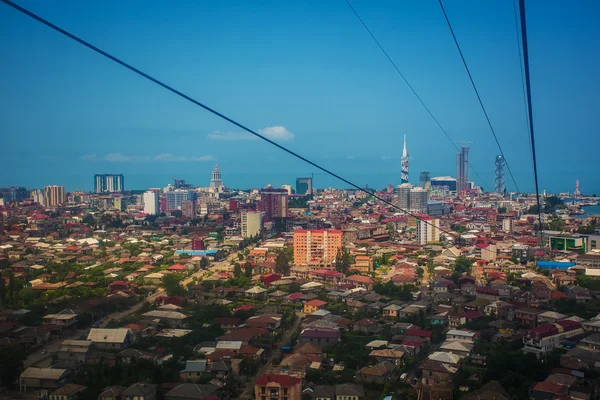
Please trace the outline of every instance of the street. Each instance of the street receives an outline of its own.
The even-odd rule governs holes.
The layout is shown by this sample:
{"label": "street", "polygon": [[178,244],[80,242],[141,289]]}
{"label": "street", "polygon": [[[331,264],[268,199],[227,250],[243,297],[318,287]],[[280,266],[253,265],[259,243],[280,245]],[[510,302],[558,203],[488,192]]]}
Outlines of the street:
{"label": "street", "polygon": [[241,399],[248,399],[254,397],[254,386],[256,379],[264,374],[272,367],[273,360],[281,358],[281,347],[291,345],[291,337],[293,333],[297,331],[302,319],[301,317],[298,317],[294,323],[293,326],[286,330],[285,332],[278,342],[277,348],[272,351],[265,364],[260,367],[257,372],[246,384],[242,393],[239,397]]}

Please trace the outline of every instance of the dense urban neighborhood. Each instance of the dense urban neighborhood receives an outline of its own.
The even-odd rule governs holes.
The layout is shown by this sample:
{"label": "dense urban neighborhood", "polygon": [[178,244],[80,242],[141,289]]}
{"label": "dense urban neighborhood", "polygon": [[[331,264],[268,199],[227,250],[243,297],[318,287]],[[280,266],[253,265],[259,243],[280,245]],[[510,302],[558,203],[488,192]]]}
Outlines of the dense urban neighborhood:
{"label": "dense urban neighborhood", "polygon": [[[100,181],[97,193],[70,192],[56,186],[19,195],[19,189],[4,188],[0,217],[0,360],[1,399],[100,400],[254,399],[259,400],[481,399],[592,400],[600,394],[600,234],[595,216],[580,216],[580,205],[568,204],[564,196],[544,196],[544,209],[539,214],[534,196],[483,193],[473,188],[455,195],[446,182],[439,186],[431,179],[426,189],[405,184],[380,191],[314,189],[309,178],[298,178],[296,186],[242,190],[225,189],[216,166],[209,188],[194,188],[180,180],[165,188],[129,193]],[[384,199],[411,212],[403,213],[378,199]]]}

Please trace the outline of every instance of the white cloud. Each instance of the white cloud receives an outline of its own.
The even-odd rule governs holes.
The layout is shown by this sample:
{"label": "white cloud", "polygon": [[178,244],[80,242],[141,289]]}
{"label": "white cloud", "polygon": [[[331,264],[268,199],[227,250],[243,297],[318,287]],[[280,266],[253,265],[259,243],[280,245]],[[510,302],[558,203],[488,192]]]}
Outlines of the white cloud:
{"label": "white cloud", "polygon": [[356,158],[353,156],[346,156],[345,159],[350,160],[352,160]]}
{"label": "white cloud", "polygon": [[251,140],[255,140],[258,138],[247,132],[230,132],[232,131],[224,132],[216,131],[208,135],[208,138],[213,140],[228,141],[238,141]]}
{"label": "white cloud", "polygon": [[[239,132],[229,131],[225,132],[215,131],[207,135],[207,137],[212,140],[229,141],[244,141],[257,140],[257,137],[247,132]],[[260,129],[257,132],[267,138],[274,141],[290,141],[294,139],[295,135],[282,126],[273,126]]]}
{"label": "white cloud", "polygon": [[388,161],[392,159],[392,157],[390,156],[381,156],[381,160],[386,161]]}
{"label": "white cloud", "polygon": [[201,162],[214,160],[214,157],[210,155],[195,157],[178,156],[168,153],[164,153],[152,156],[125,155],[121,153],[109,153],[100,157],[95,154],[89,154],[81,157],[82,160],[91,161],[103,161],[121,163],[132,163],[155,162]]}
{"label": "white cloud", "polygon": [[259,133],[268,138],[275,141],[290,141],[294,139],[295,135],[282,126],[271,126],[273,127],[268,127],[259,130]]}

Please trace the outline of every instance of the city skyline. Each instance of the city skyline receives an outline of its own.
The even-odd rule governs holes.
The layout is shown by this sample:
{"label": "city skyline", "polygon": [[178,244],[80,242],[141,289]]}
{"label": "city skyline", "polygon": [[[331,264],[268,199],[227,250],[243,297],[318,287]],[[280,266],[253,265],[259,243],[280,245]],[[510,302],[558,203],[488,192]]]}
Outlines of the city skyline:
{"label": "city skyline", "polygon": [[[142,18],[127,18],[140,10],[132,2],[113,11],[114,4],[90,3],[83,12],[32,1],[31,9],[149,71],[228,112],[264,134],[359,184],[379,186],[395,182],[397,156],[390,149],[401,147],[400,132],[410,134],[412,171],[429,170],[433,176],[450,175],[454,156],[452,147],[377,52],[348,10],[324,4],[313,9],[304,5],[279,4],[256,16],[260,29],[244,20],[253,5],[241,1],[236,7],[188,3],[167,12],[171,20],[180,19],[180,24],[166,24],[160,35],[149,28],[164,19],[165,11],[156,5],[144,6]],[[38,187],[57,180],[70,189],[89,188],[80,176],[119,168],[133,188],[158,184],[140,175],[162,173],[183,176],[205,164],[229,164],[232,186],[258,186],[265,182],[285,180],[278,175],[236,183],[236,173],[274,171],[294,177],[312,172],[303,164],[233,128],[100,60],[94,55],[7,9],[0,13],[1,33],[16,40],[0,42],[3,52],[12,55],[3,66],[6,97],[2,101],[9,149],[6,160],[14,168],[0,172],[0,184]],[[553,6],[530,4],[534,113],[540,136],[538,147],[540,189],[555,192],[571,190],[573,180],[580,178],[584,192],[600,191],[600,179],[584,165],[596,146],[581,146],[582,141],[596,142],[589,105],[597,92],[597,80],[592,79],[599,59],[589,50],[597,48],[598,28],[591,17],[600,5],[589,2],[586,7],[565,9]],[[476,103],[435,4],[385,4],[384,13],[359,0],[355,5],[408,77],[448,130],[453,140],[473,141],[471,162],[489,188],[493,191],[495,146]],[[522,190],[534,191],[525,121],[512,7],[502,4],[453,4],[448,10],[460,38],[471,39],[464,49],[514,174]],[[240,70],[230,52],[253,53],[245,70]],[[222,19],[235,35],[212,37],[213,29],[223,30]],[[578,141],[561,140],[565,132],[576,131]],[[567,164],[555,162],[558,142]],[[313,33],[300,22],[315,17]],[[206,12],[213,17],[199,25],[196,16]],[[180,43],[183,32],[188,40],[175,47],[165,46],[173,40]],[[282,38],[271,38],[272,30],[286,31]],[[36,74],[36,64],[47,66],[46,74]],[[289,40],[304,44],[297,49],[289,49]],[[259,49],[255,43],[268,39],[270,45]],[[184,47],[203,48],[203,52],[186,52]],[[97,107],[81,107],[92,97]],[[18,140],[27,136],[37,147]],[[106,114],[99,120],[96,109],[102,108]],[[251,105],[243,93],[254,93]],[[486,20],[486,24],[470,24],[474,20]],[[577,65],[578,74],[566,73]],[[173,59],[177,62],[166,64],[162,59]],[[507,182],[507,190],[513,191],[512,182]],[[164,54],[159,60],[150,54]]]}

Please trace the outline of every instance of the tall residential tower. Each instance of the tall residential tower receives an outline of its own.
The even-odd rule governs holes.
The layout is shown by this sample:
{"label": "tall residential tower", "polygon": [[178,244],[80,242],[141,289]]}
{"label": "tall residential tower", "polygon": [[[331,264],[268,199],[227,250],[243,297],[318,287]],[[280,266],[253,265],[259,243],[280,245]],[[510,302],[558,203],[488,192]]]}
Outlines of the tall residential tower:
{"label": "tall residential tower", "polygon": [[457,195],[464,194],[468,189],[470,184],[469,177],[469,158],[470,146],[462,146],[461,151],[457,154],[456,171],[457,169],[456,178],[456,191]]}
{"label": "tall residential tower", "polygon": [[407,149],[406,140],[406,135],[404,135],[404,143],[403,152],[401,160],[401,184],[406,183],[408,183],[409,165],[409,157]]}

